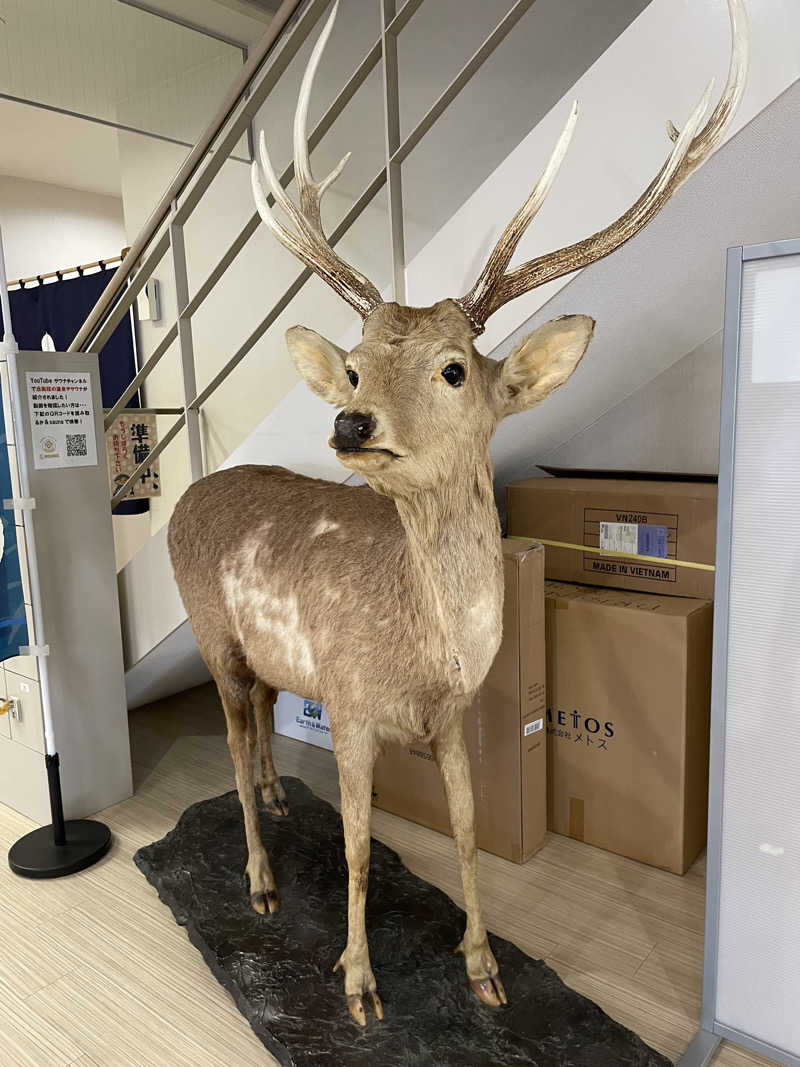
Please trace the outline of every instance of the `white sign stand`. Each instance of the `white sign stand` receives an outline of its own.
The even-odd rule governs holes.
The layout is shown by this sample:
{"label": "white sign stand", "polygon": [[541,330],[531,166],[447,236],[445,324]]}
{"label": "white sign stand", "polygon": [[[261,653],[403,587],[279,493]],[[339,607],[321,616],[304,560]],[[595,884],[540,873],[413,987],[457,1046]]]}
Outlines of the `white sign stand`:
{"label": "white sign stand", "polygon": [[22,404],[17,364],[18,346],[14,337],[7,286],[2,234],[0,229],[0,304],[2,308],[4,335],[0,348],[0,356],[7,360],[21,497],[11,502],[11,506],[22,511],[30,584],[34,632],[32,643],[20,649],[20,654],[36,656],[38,662],[45,743],[45,756],[52,821],[51,825],[38,828],[17,841],[9,850],[9,864],[16,874],[36,878],[48,878],[74,873],[93,864],[107,852],[111,843],[111,832],[105,824],[92,820],[64,820],[58,751],[54,731],[48,661],[49,647],[45,641],[44,625],[34,523],[35,500],[31,499],[25,436],[22,432]]}

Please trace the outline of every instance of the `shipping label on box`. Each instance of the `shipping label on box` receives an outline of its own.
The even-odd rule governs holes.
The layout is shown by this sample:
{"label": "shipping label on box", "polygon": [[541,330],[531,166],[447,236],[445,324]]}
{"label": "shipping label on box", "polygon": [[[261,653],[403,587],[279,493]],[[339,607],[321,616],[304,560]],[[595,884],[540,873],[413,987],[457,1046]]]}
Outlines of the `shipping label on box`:
{"label": "shipping label on box", "polygon": [[279,692],[274,709],[274,729],[276,733],[332,750],[333,746],[331,736],[330,721],[324,707],[318,703],[288,692]]}
{"label": "shipping label on box", "polygon": [[[624,552],[659,557],[665,559],[674,554],[674,549],[677,530],[677,516],[674,516],[675,527],[650,521],[647,516],[637,516],[637,522],[599,521],[599,547],[618,552]],[[667,549],[672,541],[672,553]]]}
{"label": "shipping label on box", "polygon": [[657,583],[677,582],[678,568],[668,564],[667,560],[677,558],[678,513],[634,512],[586,507],[584,511],[583,544],[609,550],[664,558],[664,566],[651,562],[604,557],[595,553],[583,553],[583,569],[587,574],[603,576],[609,574],[641,579]]}

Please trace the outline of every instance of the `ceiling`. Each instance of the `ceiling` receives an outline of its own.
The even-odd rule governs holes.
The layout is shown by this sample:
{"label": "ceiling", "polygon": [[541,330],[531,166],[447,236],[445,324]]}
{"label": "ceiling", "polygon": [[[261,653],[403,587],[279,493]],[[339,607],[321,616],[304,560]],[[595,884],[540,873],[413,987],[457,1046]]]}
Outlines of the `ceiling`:
{"label": "ceiling", "polygon": [[251,45],[263,36],[272,14],[278,8],[280,0],[147,0],[141,3],[137,0],[133,0],[135,5],[186,21],[194,26],[222,36],[244,45]]}
{"label": "ceiling", "polygon": [[0,128],[3,132],[4,150],[0,159],[0,174],[23,178],[116,197],[120,196],[120,179],[117,132],[114,128],[30,105],[0,99]]}
{"label": "ceiling", "polygon": [[[48,57],[59,56],[59,38],[64,32],[64,13],[57,9],[49,20],[45,4],[26,1],[26,7],[9,6],[9,0],[0,0],[0,14],[6,16],[1,32],[12,39],[18,55],[15,63],[9,50],[0,65],[0,89],[19,100],[0,98],[0,118],[4,147],[0,162],[0,174],[111,196],[121,196],[117,130],[112,126],[65,112],[84,112],[102,120],[127,122],[131,126],[170,134],[190,143],[213,111],[241,61],[241,53],[203,35],[188,33],[176,24],[145,16],[142,11],[163,12],[212,32],[245,42],[262,36],[270,16],[264,6],[251,8],[247,0],[94,0],[70,26],[81,40],[61,62],[47,62]],[[38,66],[28,63],[33,38],[44,62]],[[119,36],[127,29],[128,42],[121,49]]]}
{"label": "ceiling", "polygon": [[77,4],[53,4],[51,0],[0,0],[4,21],[0,28],[0,92],[4,98],[44,105],[54,109],[193,144],[242,68],[242,48],[171,20],[131,2],[116,0],[82,0]]}

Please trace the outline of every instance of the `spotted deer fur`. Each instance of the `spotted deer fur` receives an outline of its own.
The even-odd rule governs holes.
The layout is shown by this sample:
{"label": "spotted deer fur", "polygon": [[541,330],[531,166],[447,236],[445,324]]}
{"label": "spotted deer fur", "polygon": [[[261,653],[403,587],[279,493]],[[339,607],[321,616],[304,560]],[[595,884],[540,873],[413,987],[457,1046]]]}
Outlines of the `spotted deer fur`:
{"label": "spotted deer fur", "polygon": [[[252,768],[256,737],[260,742],[262,796],[271,812],[285,812],[285,797],[273,767],[268,738],[268,710],[282,688],[325,703],[339,769],[350,884],[350,932],[343,959],[346,992],[356,1017],[363,1020],[362,995],[378,1000],[364,929],[373,762],[384,743],[430,742],[443,775],[462,867],[468,922],[463,948],[469,977],[482,997],[497,1004],[504,996],[481,916],[476,889],[473,802],[460,721],[490,667],[500,641],[503,593],[500,530],[493,494],[489,441],[501,415],[536,403],[570,374],[590,340],[593,322],[582,316],[562,319],[541,329],[502,365],[476,353],[467,319],[451,300],[427,309],[408,309],[385,303],[368,318],[362,343],[348,355],[302,327],[289,332],[289,348],[311,387],[332,402],[373,415],[377,425],[369,444],[386,452],[340,452],[341,462],[366,476],[368,486],[352,487],[306,478],[277,467],[241,467],[220,471],[195,483],[180,500],[169,527],[169,546],[175,574],[198,644],[218,686],[225,713],[247,833],[249,882],[256,910],[277,907],[276,884],[259,836]],[[466,369],[463,385],[452,387],[440,372],[455,361]],[[348,382],[345,366],[358,374],[357,389]]]}

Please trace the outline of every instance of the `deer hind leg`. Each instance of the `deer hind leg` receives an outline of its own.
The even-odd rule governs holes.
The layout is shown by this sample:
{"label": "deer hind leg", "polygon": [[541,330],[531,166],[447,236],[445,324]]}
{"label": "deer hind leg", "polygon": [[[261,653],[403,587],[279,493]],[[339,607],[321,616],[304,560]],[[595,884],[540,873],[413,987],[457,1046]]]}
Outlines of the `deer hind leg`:
{"label": "deer hind leg", "polygon": [[498,1006],[507,1002],[497,963],[489,945],[481,913],[477,887],[477,854],[474,821],[474,803],[470,777],[469,758],[463,738],[461,723],[458,718],[448,730],[432,743],[433,752],[442,776],[447,797],[452,830],[458,850],[467,919],[464,937],[458,948],[465,958],[467,974],[474,992],[483,1001],[492,1006]]}
{"label": "deer hind leg", "polygon": [[260,786],[263,803],[272,815],[285,816],[289,815],[289,809],[286,794],[274,767],[270,739],[273,726],[272,713],[277,695],[277,691],[257,678],[250,691],[250,695],[256,724],[260,764]]}
{"label": "deer hind leg", "polygon": [[274,879],[260,835],[253,776],[253,763],[256,740],[250,714],[250,690],[253,678],[236,665],[232,670],[213,671],[227,721],[227,739],[234,766],[237,789],[243,812],[248,853],[248,860],[244,875],[249,881],[251,905],[262,915],[268,910],[271,914],[278,909],[278,898]]}
{"label": "deer hind leg", "polygon": [[365,998],[379,1020],[383,1018],[383,1010],[370,962],[366,932],[365,909],[369,867],[372,778],[376,753],[373,740],[362,736],[343,736],[334,732],[333,738],[339,773],[341,793],[341,805],[349,879],[348,884],[348,935],[345,949],[333,970],[343,969],[346,999],[349,1012],[360,1026],[366,1026]]}

